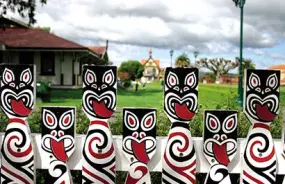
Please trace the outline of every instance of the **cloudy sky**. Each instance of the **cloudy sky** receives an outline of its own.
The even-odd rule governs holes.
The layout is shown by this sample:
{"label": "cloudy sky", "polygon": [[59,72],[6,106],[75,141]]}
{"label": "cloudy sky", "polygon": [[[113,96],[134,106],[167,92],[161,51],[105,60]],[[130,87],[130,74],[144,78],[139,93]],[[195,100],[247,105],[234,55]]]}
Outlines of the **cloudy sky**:
{"label": "cloudy sky", "polygon": [[[45,6],[38,5],[36,17],[39,26],[46,26],[51,27],[52,31],[56,34],[86,46],[91,45],[104,45],[107,38],[110,42],[109,47],[109,56],[115,64],[130,59],[140,60],[148,57],[148,48],[153,47],[153,57],[161,60],[161,64],[164,68],[170,65],[169,49],[174,49],[174,58],[183,52],[187,52],[193,61],[193,51],[197,49],[200,53],[199,57],[207,57],[211,58],[222,57],[229,59],[233,59],[239,54],[240,10],[234,6],[233,0],[59,0],[49,0]],[[265,68],[274,64],[285,63],[285,45],[284,41],[285,37],[285,1],[277,0],[264,1],[258,0],[247,0],[244,12],[244,57],[252,59],[258,68]]]}

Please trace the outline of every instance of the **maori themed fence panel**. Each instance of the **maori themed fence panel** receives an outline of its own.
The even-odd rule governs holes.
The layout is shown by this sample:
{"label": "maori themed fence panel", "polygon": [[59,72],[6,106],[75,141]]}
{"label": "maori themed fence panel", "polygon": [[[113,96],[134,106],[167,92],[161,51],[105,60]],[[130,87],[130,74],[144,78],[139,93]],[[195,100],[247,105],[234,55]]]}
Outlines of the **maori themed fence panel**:
{"label": "maori themed fence panel", "polygon": [[245,77],[244,102],[244,112],[252,124],[252,126],[248,134],[247,141],[243,158],[243,167],[241,183],[257,183],[272,184],[276,182],[276,169],[277,165],[276,163],[277,159],[273,140],[270,131],[270,124],[278,114],[279,110],[280,77],[280,71],[262,70],[247,70]]}
{"label": "maori themed fence panel", "polygon": [[3,140],[1,151],[1,183],[34,183],[35,174],[34,167],[34,155],[29,126],[26,120],[34,108],[35,92],[35,78],[34,76],[35,72],[34,65],[24,65],[2,64],[0,65],[1,81],[1,86],[0,90],[1,98],[1,107],[2,109],[9,119]]}
{"label": "maori themed fence panel", "polygon": [[210,170],[206,177],[205,184],[220,184],[225,183],[230,184],[231,182],[230,175],[228,170],[228,166],[235,156],[237,151],[237,126],[238,122],[237,117],[237,111],[215,110],[207,110],[204,114],[204,142],[203,151],[206,158],[211,166]]}
{"label": "maori themed fence panel", "polygon": [[162,162],[162,183],[168,184],[169,183],[175,184],[182,183],[196,183],[196,156],[193,141],[192,143],[191,134],[189,128],[189,121],[196,115],[198,108],[198,68],[173,68],[169,67],[166,68],[164,82],[165,80],[164,93],[164,110],[172,124],[169,134]]}
{"label": "maori themed fence panel", "polygon": [[43,107],[42,110],[42,143],[41,141],[42,149],[47,153],[40,158],[49,160],[50,166],[48,170],[48,174],[45,180],[55,184],[59,184],[63,183],[67,184],[72,183],[72,179],[67,164],[67,162],[73,153],[75,149],[75,114],[76,110],[75,107]]}
{"label": "maori themed fence panel", "polygon": [[125,155],[130,162],[130,166],[126,180],[124,184],[150,184],[151,182],[148,166],[147,165],[155,153],[156,151],[156,109],[134,108],[123,108],[123,140],[122,147]]}
{"label": "maori themed fence panel", "polygon": [[115,110],[116,106],[117,73],[117,68],[113,66],[99,66],[83,65],[83,74],[82,78],[83,84],[83,110],[88,117],[90,122],[83,149],[82,172],[82,183],[106,183],[110,184],[115,183],[115,152],[111,132],[107,121],[111,117]]}

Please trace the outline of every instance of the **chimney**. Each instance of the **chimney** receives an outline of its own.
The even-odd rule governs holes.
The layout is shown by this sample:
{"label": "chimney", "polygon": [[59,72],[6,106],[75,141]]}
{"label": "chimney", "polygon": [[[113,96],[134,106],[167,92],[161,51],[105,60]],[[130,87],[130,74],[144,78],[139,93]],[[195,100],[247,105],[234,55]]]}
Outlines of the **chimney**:
{"label": "chimney", "polygon": [[152,58],[152,48],[150,48],[149,51],[149,57]]}

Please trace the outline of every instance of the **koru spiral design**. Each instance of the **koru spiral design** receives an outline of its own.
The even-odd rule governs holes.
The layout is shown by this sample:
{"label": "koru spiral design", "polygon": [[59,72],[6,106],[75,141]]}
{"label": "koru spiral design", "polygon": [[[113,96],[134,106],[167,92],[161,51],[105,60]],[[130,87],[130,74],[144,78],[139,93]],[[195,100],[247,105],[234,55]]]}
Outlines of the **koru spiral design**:
{"label": "koru spiral design", "polygon": [[189,129],[189,121],[196,115],[198,108],[198,68],[172,68],[168,67],[165,72],[165,76],[164,81],[165,81],[164,92],[164,110],[172,124],[171,129],[169,133],[165,151],[163,156],[162,165],[162,183],[167,184],[192,184],[196,183],[196,156],[194,146]]}
{"label": "koru spiral design", "polygon": [[156,149],[156,109],[131,108],[123,108],[123,150],[125,155],[130,162],[130,168],[126,179],[125,184],[150,184],[151,182],[150,176],[147,165],[148,163],[155,153]]}
{"label": "koru spiral design", "polygon": [[203,151],[206,158],[209,162],[211,166],[210,170],[208,174],[204,183],[207,184],[224,184],[222,183],[231,184],[230,176],[227,167],[233,159],[236,154],[237,148],[237,123],[238,125],[237,116],[237,111],[230,111],[222,110],[224,111],[216,110],[207,110],[204,114],[204,140]]}
{"label": "koru spiral design", "polygon": [[97,66],[83,65],[83,74],[82,78],[83,82],[83,110],[88,117],[90,122],[83,149],[82,168],[82,183],[86,184],[97,183],[111,184],[115,183],[115,152],[111,132],[107,122],[114,112],[116,107],[117,70],[117,68],[113,66]]}
{"label": "koru spiral design", "polygon": [[26,121],[27,118],[31,113],[34,108],[34,97],[35,93],[34,82],[34,65],[24,65],[0,64],[1,82],[1,86],[0,90],[1,98],[1,107],[2,109],[9,119],[8,125],[5,132],[1,150],[2,155],[1,160],[1,183],[6,184],[14,183],[23,184],[27,184],[34,183],[34,154],[30,134],[30,130]]}
{"label": "koru spiral design", "polygon": [[48,174],[45,180],[52,184],[60,184],[62,183],[67,184],[72,183],[72,180],[67,164],[68,159],[70,158],[75,149],[75,107],[42,107],[42,140],[41,145],[43,150],[49,154],[47,158],[42,157],[42,159],[48,159],[50,163],[50,167],[48,171]]}
{"label": "koru spiral design", "polygon": [[277,159],[273,141],[270,131],[270,124],[278,114],[279,108],[280,73],[280,71],[264,70],[247,70],[245,80],[244,105],[244,112],[253,125],[251,130],[249,131],[246,145],[243,157],[243,167],[241,183],[253,183],[272,184],[276,182],[276,163]]}

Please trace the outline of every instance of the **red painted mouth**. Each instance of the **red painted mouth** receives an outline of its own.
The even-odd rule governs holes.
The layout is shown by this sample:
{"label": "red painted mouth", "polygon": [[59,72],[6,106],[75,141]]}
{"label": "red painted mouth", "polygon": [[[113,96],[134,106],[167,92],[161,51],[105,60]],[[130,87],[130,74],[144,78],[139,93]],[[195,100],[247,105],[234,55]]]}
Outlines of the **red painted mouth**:
{"label": "red painted mouth", "polygon": [[99,101],[94,101],[92,102],[93,106],[93,109],[96,114],[101,117],[106,118],[110,118],[112,115],[114,111],[112,109],[108,109],[105,103],[103,102],[105,101],[97,102]]}
{"label": "red painted mouth", "polygon": [[12,109],[14,112],[15,113],[18,115],[23,116],[28,116],[31,112],[32,110],[26,107],[23,101],[24,100],[21,100],[11,99],[11,105]]}
{"label": "red painted mouth", "polygon": [[264,121],[269,122],[273,121],[273,120],[276,116],[276,114],[272,113],[269,109],[269,108],[266,104],[262,105],[260,104],[256,104],[256,113],[259,118]]}
{"label": "red painted mouth", "polygon": [[226,147],[226,143],[225,143],[221,145],[219,145],[215,143],[213,143],[213,152],[215,157],[219,163],[225,165],[226,167],[229,163],[230,162],[228,157],[227,154]]}
{"label": "red painted mouth", "polygon": [[175,111],[178,117],[184,120],[190,120],[194,117],[195,113],[191,112],[187,106],[185,101],[183,104],[175,103]]}
{"label": "red painted mouth", "polygon": [[68,156],[66,154],[64,147],[64,140],[59,141],[59,142],[54,139],[51,139],[51,146],[54,156],[59,160],[65,162],[68,160]]}
{"label": "red painted mouth", "polygon": [[145,141],[138,143],[138,142],[134,140],[133,139],[131,143],[132,145],[133,152],[135,156],[140,162],[147,163],[149,162],[149,158],[146,152],[146,150]]}

